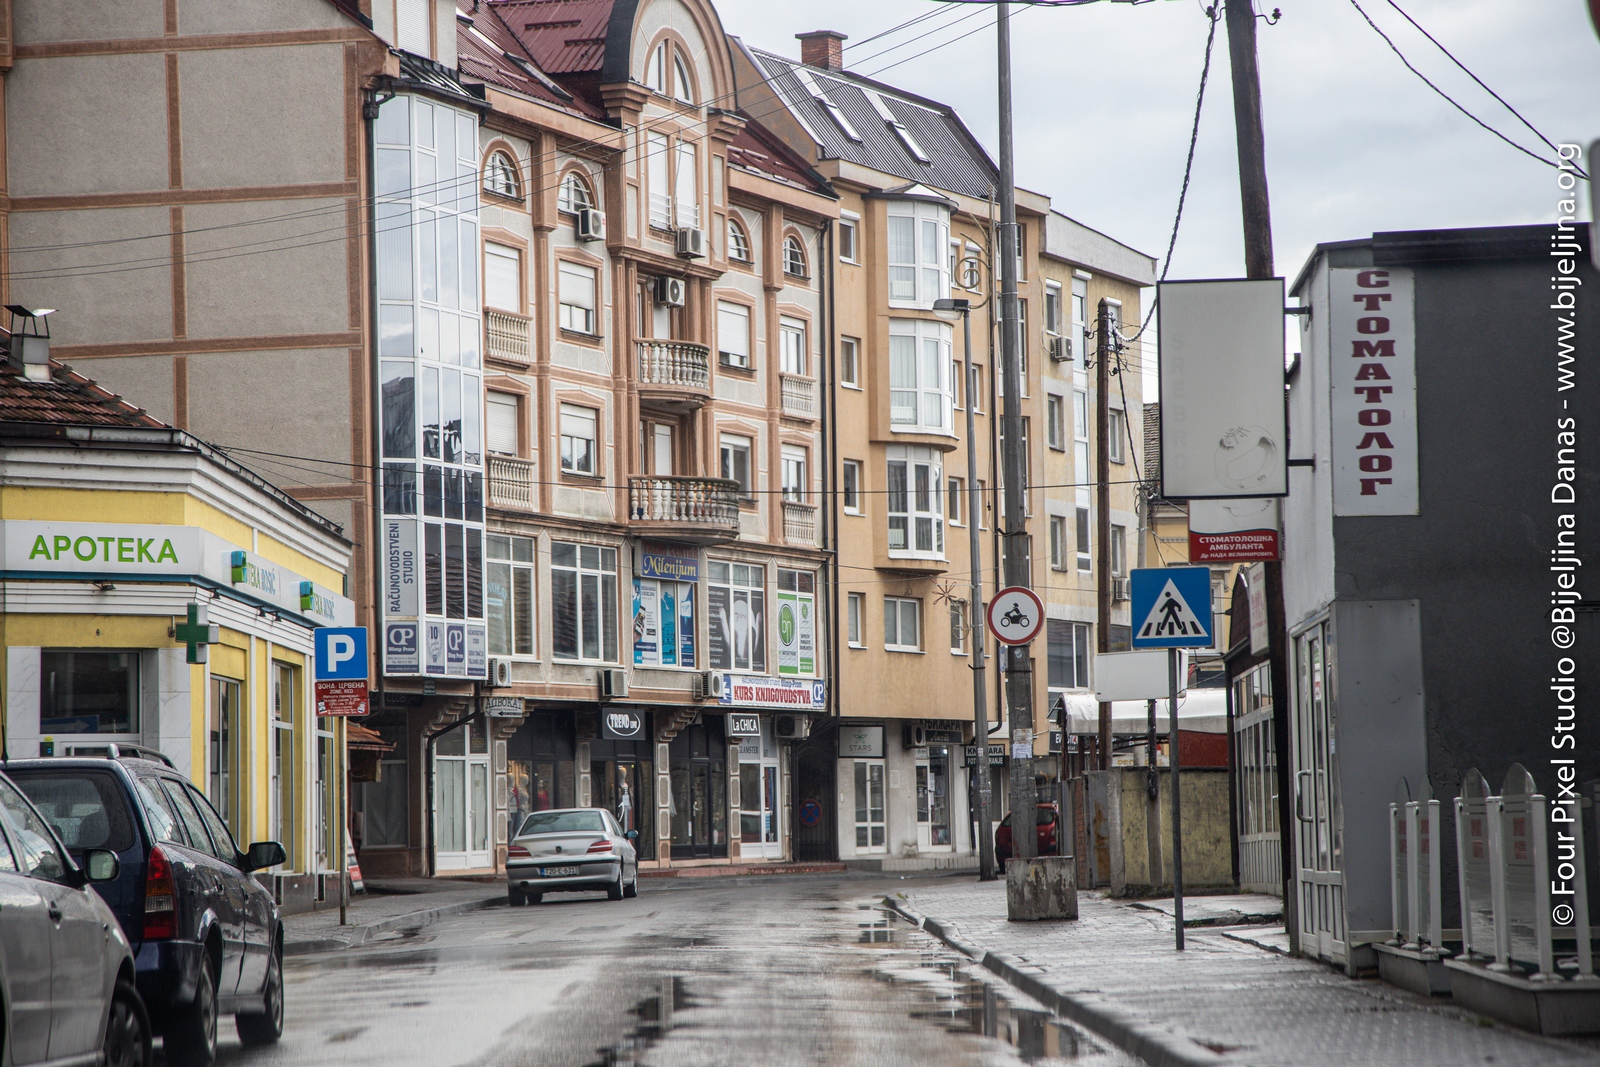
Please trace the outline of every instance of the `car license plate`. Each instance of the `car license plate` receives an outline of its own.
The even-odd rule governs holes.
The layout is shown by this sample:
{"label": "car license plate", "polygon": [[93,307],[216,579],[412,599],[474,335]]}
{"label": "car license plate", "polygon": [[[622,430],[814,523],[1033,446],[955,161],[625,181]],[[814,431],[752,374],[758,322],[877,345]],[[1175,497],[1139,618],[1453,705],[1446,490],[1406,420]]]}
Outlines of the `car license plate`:
{"label": "car license plate", "polygon": [[541,868],[540,873],[541,877],[556,877],[575,876],[579,874],[579,868],[575,866],[561,866],[557,867],[547,867]]}

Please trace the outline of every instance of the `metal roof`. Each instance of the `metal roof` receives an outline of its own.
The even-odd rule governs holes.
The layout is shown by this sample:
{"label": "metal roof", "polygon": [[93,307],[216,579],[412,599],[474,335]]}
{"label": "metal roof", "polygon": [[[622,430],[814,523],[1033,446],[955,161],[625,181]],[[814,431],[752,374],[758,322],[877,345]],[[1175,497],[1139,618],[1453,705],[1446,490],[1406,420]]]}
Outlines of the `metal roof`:
{"label": "metal roof", "polygon": [[972,197],[987,198],[998,180],[998,168],[950,106],[920,98],[847,71],[825,70],[759,50],[746,48],[748,54],[782,99],[812,133],[820,158],[840,159],[940,189]]}
{"label": "metal roof", "polygon": [[[498,14],[510,31],[518,37],[541,69],[552,75],[601,72],[616,0],[491,0],[486,6]],[[633,4],[628,5],[630,17]]]}

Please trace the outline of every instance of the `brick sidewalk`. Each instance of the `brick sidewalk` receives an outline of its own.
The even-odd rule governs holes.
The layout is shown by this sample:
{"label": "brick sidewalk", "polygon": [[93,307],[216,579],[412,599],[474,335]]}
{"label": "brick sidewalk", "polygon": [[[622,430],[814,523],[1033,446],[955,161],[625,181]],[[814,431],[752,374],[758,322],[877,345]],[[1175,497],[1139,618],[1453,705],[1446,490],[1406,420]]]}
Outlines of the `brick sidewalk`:
{"label": "brick sidewalk", "polygon": [[473,910],[507,899],[504,883],[467,882],[448,879],[408,879],[386,884],[405,892],[372,892],[352,895],[347,911],[348,925],[340,927],[337,906],[284,918],[286,955],[351,947],[387,930],[425,925],[445,915]]}
{"label": "brick sidewalk", "polygon": [[1128,1048],[1155,1063],[1269,1065],[1288,1067],[1447,1067],[1493,1064],[1497,1067],[1561,1067],[1600,1064],[1600,1043],[1543,1038],[1491,1024],[1444,1001],[1419,997],[1376,980],[1353,980],[1318,962],[1289,958],[1224,935],[1225,927],[1189,929],[1186,953],[1174,952],[1171,916],[1082,893],[1076,922],[1007,923],[1004,883],[965,883],[913,889],[897,897],[900,904],[939,924],[979,954],[996,953],[985,965],[1004,973],[1010,955],[1012,982],[1036,979],[1055,992],[1070,1014],[1126,1047],[1146,1036],[1143,1048]]}

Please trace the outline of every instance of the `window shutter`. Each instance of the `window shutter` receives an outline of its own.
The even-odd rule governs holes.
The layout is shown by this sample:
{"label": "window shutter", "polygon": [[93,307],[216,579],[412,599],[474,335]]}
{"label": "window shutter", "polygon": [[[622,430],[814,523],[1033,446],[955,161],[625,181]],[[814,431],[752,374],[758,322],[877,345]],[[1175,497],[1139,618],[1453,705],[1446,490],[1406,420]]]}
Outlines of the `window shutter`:
{"label": "window shutter", "polygon": [[429,20],[431,5],[430,0],[396,0],[396,45],[401,49],[419,55],[431,58],[430,45],[431,38]]}
{"label": "window shutter", "polygon": [[519,432],[518,405],[515,397],[507,394],[490,392],[487,397],[487,449],[491,452],[515,456],[519,450]]}
{"label": "window shutter", "polygon": [[517,249],[485,242],[485,302],[487,306],[519,314],[522,306],[520,296],[520,255]]}

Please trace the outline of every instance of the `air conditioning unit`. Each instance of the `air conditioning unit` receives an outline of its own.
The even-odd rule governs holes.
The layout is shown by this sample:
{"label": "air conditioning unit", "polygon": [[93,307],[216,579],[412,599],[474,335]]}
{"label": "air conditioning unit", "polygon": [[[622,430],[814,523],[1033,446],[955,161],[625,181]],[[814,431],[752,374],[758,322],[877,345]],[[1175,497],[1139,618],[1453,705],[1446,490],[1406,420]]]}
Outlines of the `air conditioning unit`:
{"label": "air conditioning unit", "polygon": [[774,727],[775,733],[778,738],[788,740],[803,740],[809,737],[811,726],[811,720],[809,716],[799,715],[781,715],[776,717]]}
{"label": "air conditioning unit", "polygon": [[503,688],[512,685],[511,662],[507,659],[495,657],[489,657],[487,679],[484,684],[486,688]]}
{"label": "air conditioning unit", "polygon": [[597,672],[601,700],[616,699],[625,699],[628,695],[628,679],[627,672],[623,669],[602,669]]}
{"label": "air conditioning unit", "polygon": [[602,211],[592,208],[582,208],[577,212],[576,233],[577,238],[582,241],[597,241],[604,240],[606,236],[606,217]]}
{"label": "air conditioning unit", "polygon": [[706,254],[705,243],[705,234],[703,230],[690,227],[676,230],[676,251],[678,256],[686,258],[705,258]]}
{"label": "air conditioning unit", "polygon": [[1112,600],[1115,602],[1126,601],[1130,599],[1129,588],[1129,579],[1125,577],[1112,577]]}
{"label": "air conditioning unit", "polygon": [[926,747],[927,743],[926,727],[907,723],[903,725],[903,748],[910,749]]}
{"label": "air conditioning unit", "polygon": [[724,673],[720,671],[705,671],[695,676],[694,694],[696,699],[720,699],[724,691],[726,680]]}
{"label": "air conditioning unit", "polygon": [[1068,336],[1049,337],[1049,357],[1055,362],[1070,362],[1073,357],[1073,349],[1072,338]]}
{"label": "air conditioning unit", "polygon": [[673,307],[684,307],[686,299],[686,284],[683,279],[674,277],[660,277],[656,279],[655,292],[655,303],[662,306]]}

